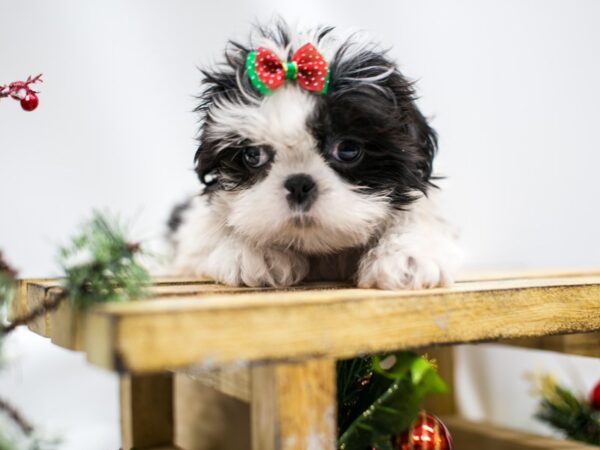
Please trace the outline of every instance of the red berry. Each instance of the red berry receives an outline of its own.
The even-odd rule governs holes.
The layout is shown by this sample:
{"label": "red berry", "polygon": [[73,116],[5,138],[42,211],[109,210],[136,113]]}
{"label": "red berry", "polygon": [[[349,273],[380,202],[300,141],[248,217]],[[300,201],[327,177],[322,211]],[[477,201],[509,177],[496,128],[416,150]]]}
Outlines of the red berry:
{"label": "red berry", "polygon": [[32,111],[37,108],[39,101],[39,100],[36,94],[32,92],[28,92],[23,99],[21,99],[20,103],[23,110],[28,111]]}
{"label": "red berry", "polygon": [[592,408],[596,410],[600,410],[600,381],[599,381],[592,390],[590,394],[590,404]]}

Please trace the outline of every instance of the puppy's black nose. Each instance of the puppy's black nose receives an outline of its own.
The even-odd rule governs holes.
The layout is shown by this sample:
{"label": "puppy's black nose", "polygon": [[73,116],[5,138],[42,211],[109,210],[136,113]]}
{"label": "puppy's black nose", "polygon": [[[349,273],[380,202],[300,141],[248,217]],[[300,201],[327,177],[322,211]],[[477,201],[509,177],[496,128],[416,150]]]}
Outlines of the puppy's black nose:
{"label": "puppy's black nose", "polygon": [[316,184],[311,176],[304,174],[296,174],[288,177],[283,185],[288,191],[287,199],[290,206],[299,206],[306,211],[313,203],[316,197]]}

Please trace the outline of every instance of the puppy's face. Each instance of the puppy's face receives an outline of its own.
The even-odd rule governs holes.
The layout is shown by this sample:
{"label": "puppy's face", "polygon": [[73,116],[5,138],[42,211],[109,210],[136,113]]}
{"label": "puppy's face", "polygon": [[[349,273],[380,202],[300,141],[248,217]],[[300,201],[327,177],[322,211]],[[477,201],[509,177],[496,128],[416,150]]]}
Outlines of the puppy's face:
{"label": "puppy's face", "polygon": [[435,135],[414,105],[412,88],[388,59],[370,44],[354,39],[339,41],[332,37],[329,29],[322,29],[300,37],[279,26],[276,30],[260,30],[260,45],[274,51],[284,62],[302,43],[311,42],[323,53],[329,64],[331,79],[327,95],[311,94],[290,80],[271,94],[264,97],[251,86],[244,68],[244,62],[249,49],[234,44],[227,52],[227,63],[215,70],[205,72],[205,88],[199,110],[204,114],[200,146],[196,156],[196,169],[216,214],[237,234],[258,245],[269,244],[292,248],[305,253],[323,253],[365,245],[394,211],[406,207],[428,188],[435,147]]}

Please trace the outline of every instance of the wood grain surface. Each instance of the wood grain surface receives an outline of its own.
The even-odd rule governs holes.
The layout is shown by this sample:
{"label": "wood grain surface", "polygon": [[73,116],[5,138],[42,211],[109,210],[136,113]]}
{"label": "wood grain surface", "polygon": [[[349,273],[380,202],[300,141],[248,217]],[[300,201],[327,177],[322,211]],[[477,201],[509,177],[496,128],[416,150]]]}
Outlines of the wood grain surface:
{"label": "wood grain surface", "polygon": [[284,363],[260,365],[252,369],[251,414],[252,450],[305,450],[309,449],[332,450],[336,449],[335,362],[330,359],[315,359],[297,363]]}
{"label": "wood grain surface", "polygon": [[169,448],[174,445],[175,437],[175,430],[173,396],[173,376],[169,374],[155,374],[153,375],[121,375],[120,380],[120,410],[121,440],[123,450],[133,449],[138,450],[151,449],[165,446]]}
{"label": "wood grain surface", "polygon": [[[137,302],[97,305],[83,313],[73,312],[67,304],[33,324],[30,328],[64,347],[85,350],[89,360],[101,366],[121,371],[150,372],[191,366],[199,370],[232,364],[236,367],[245,366],[254,361],[299,359],[316,356],[339,358],[374,352],[436,345],[588,332],[600,330],[600,275],[583,274],[553,277],[549,273],[539,278],[503,278],[499,275],[483,281],[466,281],[455,284],[452,288],[414,291],[386,291],[350,288],[346,285],[312,284],[285,290],[232,288],[192,280],[160,281],[155,285],[155,298]],[[57,292],[56,282],[37,282],[28,283],[26,306],[31,309],[46,296]]]}

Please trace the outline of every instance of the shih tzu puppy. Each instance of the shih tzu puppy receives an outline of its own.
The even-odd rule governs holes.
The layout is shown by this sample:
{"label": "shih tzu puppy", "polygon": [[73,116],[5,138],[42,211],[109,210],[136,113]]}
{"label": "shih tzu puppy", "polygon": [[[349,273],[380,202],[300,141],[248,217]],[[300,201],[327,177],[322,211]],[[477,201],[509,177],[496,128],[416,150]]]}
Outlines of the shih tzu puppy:
{"label": "shih tzu puppy", "polygon": [[201,194],[177,209],[170,222],[175,250],[175,268],[178,273],[205,276],[229,285],[264,286],[288,286],[306,280],[347,280],[363,287],[390,289],[444,286],[452,282],[459,254],[452,231],[437,215],[430,196],[435,187],[432,180],[432,164],[437,146],[436,135],[416,105],[413,85],[402,75],[393,61],[375,44],[356,33],[340,38],[330,26],[299,33],[283,23],[268,27],[257,27],[248,45],[229,43],[223,63],[205,71],[198,110],[201,115],[200,145],[195,156],[195,169],[203,186]]}

